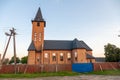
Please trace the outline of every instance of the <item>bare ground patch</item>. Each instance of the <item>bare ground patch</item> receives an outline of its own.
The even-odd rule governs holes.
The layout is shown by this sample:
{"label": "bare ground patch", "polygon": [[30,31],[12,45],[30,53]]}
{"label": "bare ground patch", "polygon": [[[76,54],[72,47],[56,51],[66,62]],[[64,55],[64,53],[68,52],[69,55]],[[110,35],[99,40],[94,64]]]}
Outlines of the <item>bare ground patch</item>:
{"label": "bare ground patch", "polygon": [[47,77],[33,78],[27,78],[17,79],[13,78],[5,79],[0,79],[1,80],[120,80],[120,76],[116,76],[104,75],[80,75],[78,76],[70,76],[56,77],[58,76],[54,77]]}

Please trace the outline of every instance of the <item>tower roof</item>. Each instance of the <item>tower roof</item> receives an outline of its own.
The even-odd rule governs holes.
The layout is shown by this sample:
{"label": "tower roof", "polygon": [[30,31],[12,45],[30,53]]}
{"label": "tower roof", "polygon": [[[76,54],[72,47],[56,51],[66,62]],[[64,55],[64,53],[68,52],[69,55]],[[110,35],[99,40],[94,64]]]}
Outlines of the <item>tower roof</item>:
{"label": "tower roof", "polygon": [[44,21],[44,19],[43,19],[40,7],[39,8],[35,17],[33,21]]}

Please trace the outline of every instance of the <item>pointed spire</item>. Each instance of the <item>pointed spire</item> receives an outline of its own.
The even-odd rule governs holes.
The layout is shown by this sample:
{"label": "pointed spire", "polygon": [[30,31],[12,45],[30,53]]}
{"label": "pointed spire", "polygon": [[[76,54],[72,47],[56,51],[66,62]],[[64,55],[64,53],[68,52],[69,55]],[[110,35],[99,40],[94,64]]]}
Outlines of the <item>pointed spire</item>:
{"label": "pointed spire", "polygon": [[44,19],[43,19],[40,7],[39,8],[35,17],[33,21],[44,21]]}

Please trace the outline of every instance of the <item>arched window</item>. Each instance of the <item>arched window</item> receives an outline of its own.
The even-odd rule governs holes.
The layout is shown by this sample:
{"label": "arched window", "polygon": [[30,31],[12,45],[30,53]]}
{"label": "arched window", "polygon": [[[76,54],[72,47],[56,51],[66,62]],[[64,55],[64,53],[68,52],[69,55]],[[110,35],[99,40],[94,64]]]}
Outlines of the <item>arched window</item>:
{"label": "arched window", "polygon": [[40,61],[40,57],[37,57],[37,61],[39,62]]}
{"label": "arched window", "polygon": [[75,53],[75,61],[77,61],[77,60],[78,55],[76,51]]}
{"label": "arched window", "polygon": [[61,61],[65,60],[63,58],[63,53],[60,53],[60,61]]}
{"label": "arched window", "polygon": [[71,60],[71,53],[67,53],[67,59],[70,60]]}
{"label": "arched window", "polygon": [[40,26],[40,22],[37,22],[37,26]]}
{"label": "arched window", "polygon": [[48,58],[48,53],[45,53],[44,57],[47,58]]}
{"label": "arched window", "polygon": [[52,61],[56,61],[56,54],[54,52],[52,55]]}

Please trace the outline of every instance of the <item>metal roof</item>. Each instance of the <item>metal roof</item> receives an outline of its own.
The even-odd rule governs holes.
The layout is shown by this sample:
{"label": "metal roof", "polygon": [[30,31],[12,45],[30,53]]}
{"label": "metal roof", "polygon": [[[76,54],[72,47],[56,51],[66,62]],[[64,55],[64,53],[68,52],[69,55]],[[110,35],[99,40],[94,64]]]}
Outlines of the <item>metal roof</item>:
{"label": "metal roof", "polygon": [[[66,40],[44,40],[44,48],[42,49],[47,50],[67,50],[80,49],[86,49],[88,51],[92,51],[92,49],[83,41],[79,41],[76,39],[72,40],[74,41]],[[31,50],[35,50],[34,43],[32,42],[28,49],[28,51]]]}
{"label": "metal roof", "polygon": [[52,49],[55,50],[57,49],[58,50],[71,50],[72,48],[72,41],[68,41],[60,40],[45,40],[44,43],[44,49],[47,50],[45,49],[50,50]]}

